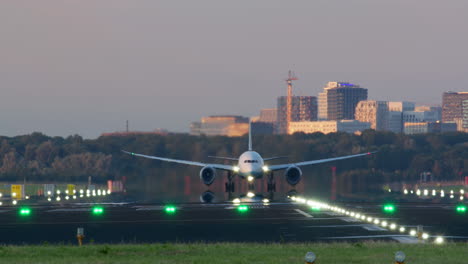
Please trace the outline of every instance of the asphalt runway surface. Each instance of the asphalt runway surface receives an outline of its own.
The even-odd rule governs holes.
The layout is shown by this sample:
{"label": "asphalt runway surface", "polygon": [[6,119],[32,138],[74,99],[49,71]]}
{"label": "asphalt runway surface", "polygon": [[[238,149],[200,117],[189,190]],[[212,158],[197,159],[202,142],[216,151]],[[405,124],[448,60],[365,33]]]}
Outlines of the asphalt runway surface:
{"label": "asphalt runway surface", "polygon": [[[85,231],[85,243],[134,243],[157,242],[319,242],[377,240],[394,241],[405,243],[416,243],[417,239],[408,235],[372,224],[326,210],[314,211],[309,206],[292,202],[259,204],[248,204],[249,210],[241,213],[232,203],[220,204],[177,204],[175,214],[166,213],[162,204],[111,203],[101,203],[104,210],[102,215],[92,215],[92,204],[69,203],[63,204],[29,205],[32,213],[28,216],[22,216],[18,214],[19,207],[0,206],[0,244],[76,243],[76,232],[78,227],[83,227]],[[457,214],[454,209],[454,204],[427,204],[423,202],[397,205],[397,211],[391,215],[383,214],[379,204],[339,204],[344,208],[350,209],[400,225],[404,225],[409,229],[420,225],[431,235],[445,235],[447,240],[468,241],[468,215]]]}

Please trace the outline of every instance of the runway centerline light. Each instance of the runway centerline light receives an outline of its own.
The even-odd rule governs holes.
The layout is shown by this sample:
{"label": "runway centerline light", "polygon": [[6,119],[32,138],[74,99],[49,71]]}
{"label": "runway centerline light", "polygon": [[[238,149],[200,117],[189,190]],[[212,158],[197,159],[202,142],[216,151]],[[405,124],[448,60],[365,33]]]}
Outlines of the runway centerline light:
{"label": "runway centerline light", "polygon": [[175,214],[176,212],[176,207],[172,205],[169,205],[164,208],[164,209],[167,214]]}
{"label": "runway centerline light", "polygon": [[97,206],[96,206],[92,208],[92,211],[93,215],[101,215],[105,212],[104,211],[103,207]]}

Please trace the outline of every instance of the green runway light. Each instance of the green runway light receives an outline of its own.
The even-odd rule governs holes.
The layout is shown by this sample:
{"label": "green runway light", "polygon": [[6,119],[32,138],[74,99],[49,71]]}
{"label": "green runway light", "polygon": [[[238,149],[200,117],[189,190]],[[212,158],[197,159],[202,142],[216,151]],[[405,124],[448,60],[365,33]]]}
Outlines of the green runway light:
{"label": "green runway light", "polygon": [[97,206],[92,208],[92,213],[95,215],[99,215],[103,214],[104,210],[102,207],[99,207]]}
{"label": "green runway light", "polygon": [[322,209],[320,207],[314,206],[310,208],[312,209],[311,210],[315,212],[318,212]]}
{"label": "green runway light", "polygon": [[248,207],[247,205],[239,205],[237,208],[238,211],[241,212],[247,212],[249,208]]}
{"label": "green runway light", "polygon": [[176,211],[176,207],[174,206],[166,206],[165,209],[164,209],[167,214],[174,214]]}
{"label": "green runway light", "polygon": [[457,213],[461,213],[462,214],[466,213],[467,209],[468,208],[464,205],[458,205],[456,208]]}
{"label": "green runway light", "polygon": [[396,209],[395,206],[396,205],[390,204],[385,204],[383,207],[384,212],[387,213],[394,213]]}
{"label": "green runway light", "polygon": [[25,208],[20,208],[19,213],[21,216],[29,216],[31,213],[31,209],[29,208],[23,207]]}

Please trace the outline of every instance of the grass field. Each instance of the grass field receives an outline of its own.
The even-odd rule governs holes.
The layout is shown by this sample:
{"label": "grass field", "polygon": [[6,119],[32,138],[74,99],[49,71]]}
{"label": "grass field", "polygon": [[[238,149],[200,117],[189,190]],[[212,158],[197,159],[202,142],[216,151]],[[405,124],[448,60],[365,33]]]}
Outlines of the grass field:
{"label": "grass field", "polygon": [[304,263],[305,252],[312,251],[317,255],[317,264],[354,263],[367,264],[394,263],[394,255],[396,251],[404,251],[407,256],[407,264],[426,264],[437,263],[464,264],[468,263],[468,243],[452,243],[441,245],[427,244],[405,245],[407,244],[366,242],[367,243],[307,244],[265,244],[257,243],[177,244],[105,245],[86,245],[82,247],[71,245],[8,246],[0,246],[0,263],[66,263],[70,264],[75,263],[124,263],[128,264],[139,263],[162,263],[166,264],[175,263],[265,263]]}

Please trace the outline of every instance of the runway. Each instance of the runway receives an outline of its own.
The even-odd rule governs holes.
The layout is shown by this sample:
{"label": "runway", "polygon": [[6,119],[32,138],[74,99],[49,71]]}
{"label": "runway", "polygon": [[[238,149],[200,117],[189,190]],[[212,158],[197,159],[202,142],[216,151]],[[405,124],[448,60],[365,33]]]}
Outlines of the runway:
{"label": "runway", "polygon": [[[31,205],[31,214],[27,216],[19,216],[17,207],[0,207],[0,244],[76,243],[76,228],[83,227],[85,231],[85,241],[98,243],[147,242],[315,242],[374,240],[388,240],[406,243],[416,243],[417,239],[408,235],[344,215],[325,210],[315,211],[305,204],[289,203],[249,204],[247,211],[241,212],[232,204],[176,204],[176,212],[172,214],[166,213],[162,204],[109,203],[101,204],[104,211],[102,215],[92,215],[92,204]],[[457,215],[446,205],[437,206],[420,204],[400,205],[395,215],[387,216],[380,211],[380,204],[341,204],[343,206],[364,212],[369,216],[381,217],[389,222],[396,222],[409,228],[422,224],[429,233],[444,235],[449,239],[468,240],[468,228],[466,228],[466,216]]]}

